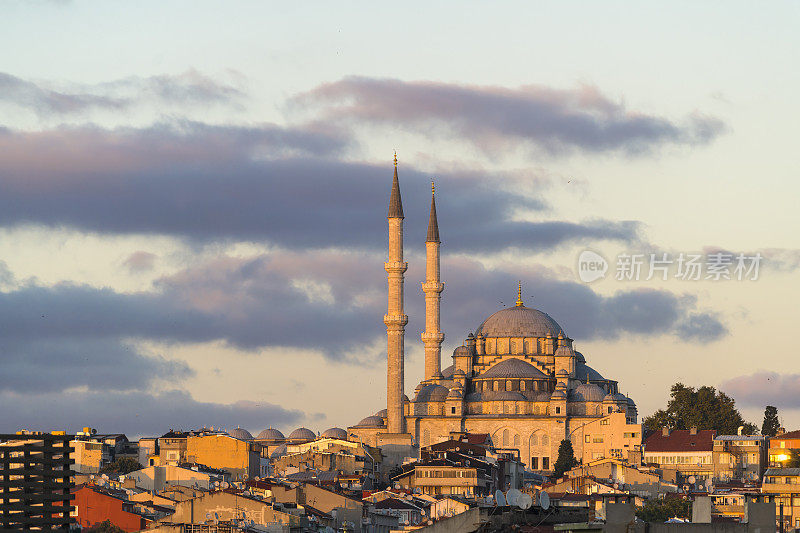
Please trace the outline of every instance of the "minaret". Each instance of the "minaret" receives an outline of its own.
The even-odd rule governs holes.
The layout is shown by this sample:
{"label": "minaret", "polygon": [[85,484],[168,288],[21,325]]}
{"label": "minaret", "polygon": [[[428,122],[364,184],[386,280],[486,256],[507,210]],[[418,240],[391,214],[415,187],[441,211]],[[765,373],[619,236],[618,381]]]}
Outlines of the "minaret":
{"label": "minaret", "polygon": [[395,152],[394,161],[394,173],[388,211],[388,261],[384,263],[388,282],[388,308],[384,320],[387,330],[387,404],[388,432],[397,434],[405,432],[405,426],[403,398],[404,394],[404,330],[409,318],[404,314],[403,295],[404,274],[408,265],[403,260],[403,212],[397,172],[397,160]]}
{"label": "minaret", "polygon": [[425,380],[431,380],[441,376],[441,344],[444,339],[444,335],[440,330],[440,303],[441,293],[444,288],[444,284],[440,282],[440,258],[439,254],[440,244],[435,202],[435,190],[433,182],[430,213],[426,244],[426,281],[422,283],[422,289],[425,293],[426,313],[425,331],[421,335],[425,352]]}

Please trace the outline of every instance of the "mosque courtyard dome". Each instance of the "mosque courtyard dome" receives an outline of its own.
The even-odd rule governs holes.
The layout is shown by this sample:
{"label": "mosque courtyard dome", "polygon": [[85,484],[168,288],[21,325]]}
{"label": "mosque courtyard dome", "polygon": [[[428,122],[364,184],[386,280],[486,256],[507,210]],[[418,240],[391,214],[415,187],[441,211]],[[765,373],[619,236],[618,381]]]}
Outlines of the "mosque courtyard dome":
{"label": "mosque courtyard dome", "polygon": [[347,440],[347,433],[344,429],[336,427],[327,429],[323,432],[321,436],[325,438],[333,438],[343,440]]}
{"label": "mosque courtyard dome", "polygon": [[273,441],[285,441],[285,436],[280,431],[274,428],[269,428],[260,432],[257,437],[258,440]]}
{"label": "mosque courtyard dome", "polygon": [[291,432],[288,438],[289,440],[298,441],[311,441],[316,439],[314,432],[307,428],[301,427]]}
{"label": "mosque courtyard dome", "polygon": [[229,435],[240,440],[250,441],[254,439],[251,433],[245,429],[238,427],[230,431]]}
{"label": "mosque courtyard dome", "polygon": [[563,331],[557,322],[547,314],[538,310],[520,305],[500,310],[485,319],[477,328],[476,335],[482,335],[486,337],[545,337],[549,335],[556,337]]}

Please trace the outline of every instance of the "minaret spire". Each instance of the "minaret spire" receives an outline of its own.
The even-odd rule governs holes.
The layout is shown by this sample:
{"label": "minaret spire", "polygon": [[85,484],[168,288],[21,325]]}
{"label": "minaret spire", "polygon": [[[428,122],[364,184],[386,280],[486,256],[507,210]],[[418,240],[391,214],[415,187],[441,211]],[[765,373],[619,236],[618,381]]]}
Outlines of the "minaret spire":
{"label": "minaret spire", "polygon": [[516,307],[522,307],[524,306],[521,295],[521,279],[518,283],[518,297],[516,303]]}
{"label": "minaret spire", "polygon": [[440,305],[441,293],[444,288],[444,284],[440,282],[440,257],[439,253],[440,243],[435,202],[435,187],[432,181],[431,207],[426,244],[426,280],[422,284],[426,304],[425,329],[421,336],[425,351],[425,380],[432,380],[441,377],[441,344],[444,339],[444,335],[440,330]]}
{"label": "minaret spire", "polygon": [[404,313],[404,275],[408,265],[403,260],[403,214],[397,169],[397,159],[395,151],[394,162],[394,173],[391,190],[388,213],[388,261],[384,263],[387,274],[388,298],[387,314],[383,317],[387,330],[387,428],[389,433],[405,433],[404,404],[404,329],[409,319]]}

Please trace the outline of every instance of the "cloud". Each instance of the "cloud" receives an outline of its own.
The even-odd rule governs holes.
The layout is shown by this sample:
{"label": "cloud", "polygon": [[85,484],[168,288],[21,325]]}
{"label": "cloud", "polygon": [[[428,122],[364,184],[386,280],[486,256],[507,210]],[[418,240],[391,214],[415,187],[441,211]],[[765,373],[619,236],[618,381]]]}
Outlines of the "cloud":
{"label": "cloud", "polygon": [[719,119],[696,113],[691,114],[681,122],[628,109],[622,102],[615,102],[593,86],[581,86],[570,91],[532,85],[513,89],[490,86],[460,85],[435,82],[407,82],[396,79],[381,79],[361,77],[347,77],[338,81],[321,85],[294,98],[291,104],[296,108],[320,112],[330,122],[372,123],[403,127],[431,136],[440,136],[443,130],[473,143],[486,152],[518,146],[533,146],[553,155],[578,150],[589,152],[621,151],[632,154],[650,150],[668,144],[702,145],[711,142],[726,129]]}
{"label": "cloud", "polygon": [[737,403],[747,406],[760,407],[762,408],[767,405],[772,405],[785,408],[800,408],[800,397],[797,393],[800,388],[800,374],[782,374],[772,371],[758,371],[751,374],[739,376],[724,381],[720,384],[720,388],[736,399]]}
{"label": "cloud", "polygon": [[[184,122],[137,129],[70,128],[33,133],[0,132],[0,224],[7,226],[34,224],[104,233],[170,234],[203,241],[226,239],[263,241],[295,249],[329,247],[384,249],[386,209],[392,166],[339,161],[325,157],[339,153],[348,141],[340,132],[323,129],[292,129],[273,125],[226,127]],[[527,221],[531,213],[545,211],[541,181],[527,176],[473,170],[441,174],[437,177],[439,218],[450,250],[490,252],[515,247],[532,251],[545,251],[564,244],[607,239],[628,242],[639,240],[639,222],[592,219],[580,221]],[[401,170],[408,236],[424,239],[428,216],[430,176],[405,165]]]}
{"label": "cloud", "polygon": [[160,436],[171,428],[188,430],[208,426],[221,427],[229,430],[239,426],[246,428],[255,433],[267,427],[278,427],[291,428],[307,417],[300,411],[287,409],[265,402],[242,401],[228,404],[195,401],[188,393],[176,389],[159,393],[138,391],[130,392],[117,392],[111,391],[89,392],[74,391],[58,393],[50,391],[22,395],[0,392],[0,404],[4,406],[0,432],[11,433],[23,428],[42,431],[63,430],[73,433],[83,427],[90,426],[101,432],[121,432],[132,438],[140,436]]}
{"label": "cloud", "polygon": [[196,104],[235,103],[244,97],[242,90],[234,85],[220,82],[193,70],[175,75],[160,75],[148,77],[132,77],[94,85],[70,85],[60,88],[53,82],[35,82],[0,72],[0,102],[15,105],[32,111],[41,117],[73,115],[95,110],[116,111],[126,110],[136,105],[149,103],[182,104]]}
{"label": "cloud", "polygon": [[136,251],[128,256],[128,258],[122,263],[130,272],[134,273],[152,270],[157,256],[152,253],[144,251]]}

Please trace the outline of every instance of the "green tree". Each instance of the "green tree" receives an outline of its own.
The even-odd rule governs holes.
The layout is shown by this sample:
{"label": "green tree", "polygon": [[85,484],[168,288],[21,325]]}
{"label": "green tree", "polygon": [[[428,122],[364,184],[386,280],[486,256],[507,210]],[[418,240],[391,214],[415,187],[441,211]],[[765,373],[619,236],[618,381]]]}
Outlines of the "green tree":
{"label": "green tree", "polygon": [[134,459],[127,457],[122,457],[104,466],[100,470],[101,473],[114,474],[126,474],[143,468],[143,466]]}
{"label": "green tree", "polygon": [[561,441],[558,452],[558,457],[554,467],[554,472],[553,476],[555,479],[562,477],[565,472],[578,465],[578,462],[575,457],[573,447],[571,442],[568,438]]}
{"label": "green tree", "polygon": [[778,417],[777,407],[768,405],[765,409],[764,419],[761,430],[761,435],[772,437],[776,436],[780,425]]}
{"label": "green tree", "polygon": [[90,528],[84,529],[84,533],[125,533],[125,530],[115,525],[109,520],[105,520],[105,521]]}
{"label": "green tree", "polygon": [[792,449],[794,450],[790,450],[790,457],[785,466],[787,468],[800,468],[800,451]]}
{"label": "green tree", "polygon": [[649,500],[641,507],[637,509],[636,516],[646,522],[660,522],[662,523],[671,518],[690,518],[690,503],[688,499],[680,496],[674,497],[667,497],[662,500],[655,499]]}
{"label": "green tree", "polygon": [[643,425],[646,431],[657,431],[664,427],[672,429],[688,429],[694,425],[699,429],[716,430],[719,435],[732,435],[737,433],[739,427],[744,426],[743,433],[748,435],[753,434],[758,430],[754,424],[745,421],[741,414],[736,408],[734,399],[710,386],[703,386],[698,388],[688,387],[679,382],[671,387],[671,397],[666,409],[659,410],[643,420]]}

